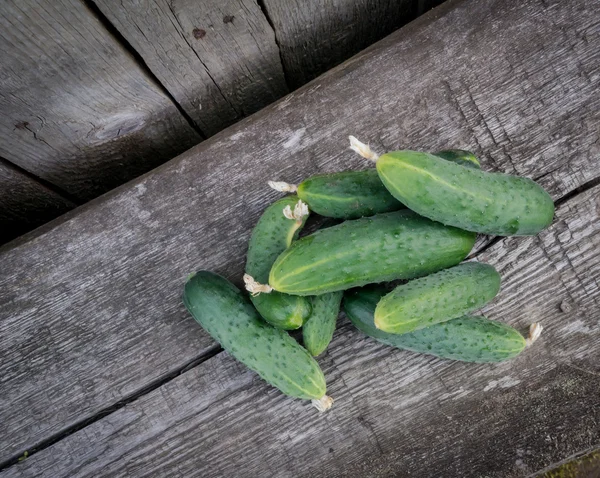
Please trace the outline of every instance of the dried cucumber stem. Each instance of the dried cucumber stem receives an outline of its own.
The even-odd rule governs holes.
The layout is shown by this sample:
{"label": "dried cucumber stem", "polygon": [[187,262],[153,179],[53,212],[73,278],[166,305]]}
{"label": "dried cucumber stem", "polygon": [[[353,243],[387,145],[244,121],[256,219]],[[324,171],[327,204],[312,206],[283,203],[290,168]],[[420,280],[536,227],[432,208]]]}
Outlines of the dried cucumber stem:
{"label": "dried cucumber stem", "polygon": [[323,412],[327,410],[332,406],[334,399],[329,396],[325,395],[319,399],[313,399],[311,400],[311,404],[321,412]]}
{"label": "dried cucumber stem", "polygon": [[283,215],[288,219],[297,221],[298,226],[302,224],[304,217],[308,216],[309,212],[308,206],[300,199],[296,204],[293,211],[289,205],[283,209]]}
{"label": "dried cucumber stem", "polygon": [[266,284],[261,284],[254,279],[253,277],[248,274],[244,274],[243,278],[245,285],[246,290],[252,294],[252,296],[256,296],[261,293],[268,293],[272,292],[273,288]]}
{"label": "dried cucumber stem", "polygon": [[355,136],[349,136],[350,144],[350,148],[361,156],[374,162],[377,162],[379,155],[370,149],[369,145],[360,142]]}
{"label": "dried cucumber stem", "polygon": [[542,332],[543,328],[541,324],[539,323],[534,323],[530,325],[530,326],[528,338],[526,340],[526,346],[530,346],[538,339]]}
{"label": "dried cucumber stem", "polygon": [[268,185],[273,189],[280,192],[290,192],[292,193],[297,191],[297,185],[291,184],[281,181],[268,181]]}

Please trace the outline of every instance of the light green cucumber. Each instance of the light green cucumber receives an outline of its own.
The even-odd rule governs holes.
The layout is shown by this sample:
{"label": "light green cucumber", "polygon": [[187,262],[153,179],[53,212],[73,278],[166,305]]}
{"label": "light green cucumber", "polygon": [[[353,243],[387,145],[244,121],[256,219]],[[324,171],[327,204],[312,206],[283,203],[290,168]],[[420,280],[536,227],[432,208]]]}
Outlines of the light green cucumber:
{"label": "light green cucumber", "polygon": [[[292,242],[297,236],[304,224],[307,216],[302,217],[299,221],[285,217],[283,211],[287,206],[293,211],[299,200],[297,196],[288,196],[277,201],[269,206],[264,212],[253,230],[250,240],[247,254],[246,273],[260,284],[266,284],[271,266],[275,260]],[[263,318],[273,326],[287,330],[297,329],[303,325],[311,313],[311,304],[309,299],[275,292],[270,293],[259,293],[251,297],[252,302]]]}
{"label": "light green cucumber", "polygon": [[460,263],[470,251],[475,241],[475,234],[428,220],[411,211],[403,210],[349,221],[316,232],[296,241],[275,260],[269,276],[269,285],[279,292],[298,295],[316,295],[341,290],[372,283],[422,276]]}
{"label": "light green cucumber", "polygon": [[226,279],[212,272],[200,271],[190,277],[185,284],[183,300],[187,308],[197,322],[235,358],[257,373],[265,380],[289,396],[310,400],[318,407],[327,408],[331,403],[331,399],[326,396],[326,385],[324,376],[319,366],[309,353],[284,331],[273,327],[263,321],[245,295]]}
{"label": "light green cucumber", "polygon": [[303,344],[310,354],[314,356],[318,356],[325,351],[332,339],[335,328],[343,293],[342,291],[312,296],[312,313],[308,320],[304,325],[302,329]]}
{"label": "light green cucumber", "polygon": [[492,265],[474,262],[468,262],[400,285],[382,299],[376,307],[374,321],[377,328],[389,333],[402,334],[465,315],[481,307],[493,299],[500,289],[501,277]]}
{"label": "light green cucumber", "polygon": [[[391,195],[380,180],[375,168],[361,171],[348,171],[317,175],[307,178],[297,186],[298,197],[308,204],[311,210],[323,216],[344,219],[353,219],[401,209],[406,207]],[[447,160],[472,167],[479,167],[479,162],[472,152],[461,150],[445,150],[434,154]],[[294,186],[287,185],[286,189],[294,188]]]}
{"label": "light green cucumber", "polygon": [[534,235],[552,223],[554,211],[554,204],[547,192],[532,180],[500,173],[489,173],[441,159],[431,154],[413,151],[396,151],[382,155],[377,161],[377,170],[381,180],[390,193],[409,208],[422,215],[436,221],[471,231],[502,236],[513,235]]}
{"label": "light green cucumber", "polygon": [[510,359],[518,355],[526,346],[527,342],[520,333],[510,326],[478,316],[466,316],[454,319],[412,332],[400,335],[386,333],[374,326],[374,312],[379,301],[387,291],[380,287],[367,287],[346,292],[344,299],[344,312],[351,322],[363,333],[385,344],[410,351],[428,354],[443,358],[471,362],[498,362]]}

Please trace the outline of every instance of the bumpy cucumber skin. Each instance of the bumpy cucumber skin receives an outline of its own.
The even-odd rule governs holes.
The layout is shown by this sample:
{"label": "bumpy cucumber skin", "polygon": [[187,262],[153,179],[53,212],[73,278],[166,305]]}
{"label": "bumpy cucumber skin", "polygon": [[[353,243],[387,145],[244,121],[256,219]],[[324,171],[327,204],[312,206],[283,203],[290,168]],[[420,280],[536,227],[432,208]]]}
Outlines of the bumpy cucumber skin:
{"label": "bumpy cucumber skin", "polygon": [[352,219],[401,209],[405,207],[391,195],[382,183],[375,169],[360,171],[348,171],[312,176],[298,185],[297,195],[308,204],[311,210],[323,216],[344,219]]}
{"label": "bumpy cucumber skin", "polygon": [[[296,237],[304,224],[306,216],[300,226],[296,225],[294,220],[288,219],[283,215],[283,210],[287,205],[293,210],[299,199],[295,196],[288,196],[273,203],[264,212],[253,230],[250,240],[247,255],[246,272],[260,283],[267,283],[271,266],[280,253],[286,249]],[[273,326],[286,330],[296,329],[302,326],[311,314],[311,304],[309,299],[275,292],[259,294],[251,298],[254,305],[263,318]]]}
{"label": "bumpy cucumber skin", "polygon": [[[380,180],[376,168],[360,171],[348,171],[317,175],[310,177],[298,185],[297,194],[303,201],[307,203],[312,211],[323,216],[341,219],[353,219],[402,209],[406,207],[391,195]],[[472,152],[461,150],[445,150],[434,154],[447,160],[470,167],[479,168],[479,162]]]}
{"label": "bumpy cucumber skin", "polygon": [[273,327],[263,321],[245,295],[226,279],[210,271],[200,271],[188,279],[185,285],[183,301],[187,308],[198,323],[234,357],[260,375],[263,379],[289,396],[305,399],[318,399],[324,396],[326,392],[325,378],[317,363],[308,352],[284,331]]}
{"label": "bumpy cucumber skin", "polygon": [[480,308],[495,297],[500,289],[501,277],[492,265],[474,262],[459,265],[400,285],[382,299],[377,306],[374,319],[376,327],[388,333],[403,334],[455,318],[460,317]]}
{"label": "bumpy cucumber skin", "polygon": [[332,339],[335,329],[337,318],[339,314],[341,302],[343,295],[342,291],[319,295],[312,297],[312,312],[310,318],[304,325],[302,329],[303,342],[304,346],[312,356],[317,356],[325,351]]}
{"label": "bumpy cucumber skin", "polygon": [[377,160],[377,170],[382,181],[391,194],[408,207],[421,215],[442,223],[471,231],[502,236],[515,235],[534,235],[546,227],[552,222],[554,211],[554,203],[548,193],[532,180],[500,173],[490,173],[467,167],[448,161],[442,161],[436,156],[426,153],[411,151],[397,151],[384,154]]}
{"label": "bumpy cucumber skin", "polygon": [[315,295],[342,290],[371,283],[411,278],[425,275],[460,263],[470,251],[475,241],[475,234],[428,220],[411,211],[402,210],[349,221],[314,233],[296,241],[276,259],[269,276],[269,284],[277,291],[298,295]]}
{"label": "bumpy cucumber skin", "polygon": [[415,352],[428,354],[443,358],[469,362],[498,362],[510,359],[518,355],[526,346],[525,338],[512,327],[480,316],[467,316],[454,319],[402,335],[390,334],[376,328],[374,322],[374,313],[377,303],[386,292],[382,287],[368,287],[367,288],[348,291],[344,298],[344,312],[351,322],[363,333],[387,345]]}

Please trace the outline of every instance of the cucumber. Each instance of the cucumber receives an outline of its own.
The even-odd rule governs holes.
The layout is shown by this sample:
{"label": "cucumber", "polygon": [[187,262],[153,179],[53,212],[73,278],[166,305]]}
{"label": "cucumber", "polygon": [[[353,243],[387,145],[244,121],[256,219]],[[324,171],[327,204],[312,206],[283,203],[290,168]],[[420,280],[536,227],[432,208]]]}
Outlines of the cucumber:
{"label": "cucumber", "polygon": [[[277,256],[287,248],[296,237],[306,221],[307,214],[298,213],[299,220],[287,218],[283,212],[285,208],[295,209],[299,201],[297,196],[288,196],[277,201],[269,206],[264,212],[253,230],[248,247],[245,280],[248,285],[257,282],[263,284],[267,282],[270,269]],[[309,299],[273,292],[271,293],[259,293],[251,297],[252,302],[263,318],[273,326],[287,330],[297,329],[303,325],[311,313],[311,304]],[[247,285],[248,290],[255,290]]]}
{"label": "cucumber", "polygon": [[402,210],[349,221],[314,233],[296,241],[275,260],[269,276],[269,286],[280,292],[298,295],[315,295],[342,290],[370,283],[412,278],[425,275],[460,263],[470,251],[475,241],[476,234],[428,220],[411,211]]}
{"label": "cucumber", "polygon": [[375,311],[374,321],[377,328],[389,333],[402,334],[465,315],[481,307],[493,299],[500,289],[501,276],[492,265],[474,262],[469,262],[414,280],[397,287],[379,302]]}
{"label": "cucumber", "polygon": [[309,353],[284,331],[273,327],[264,322],[245,295],[225,278],[208,271],[200,271],[190,277],[185,284],[183,302],[196,321],[235,358],[257,373],[266,381],[287,395],[313,401],[315,406],[324,408],[331,405],[331,399],[325,395],[326,387],[324,376],[319,366]]}
{"label": "cucumber", "polygon": [[421,215],[445,224],[476,232],[503,236],[512,235],[534,235],[552,223],[554,211],[554,204],[548,193],[532,180],[500,173],[485,172],[444,160],[427,153],[412,151],[396,151],[381,155],[377,161],[377,169],[380,179],[391,194],[408,207]]}
{"label": "cucumber", "polygon": [[[355,327],[365,334],[385,344],[410,351],[428,354],[443,358],[471,362],[497,362],[507,360],[516,356],[528,345],[533,342],[534,338],[525,340],[521,334],[510,326],[481,317],[467,316],[454,319],[412,332],[400,335],[390,334],[376,328],[374,322],[374,312],[379,301],[387,291],[380,287],[369,287],[346,292],[344,299],[344,312]],[[542,330],[537,323],[531,329]]]}
{"label": "cucumber", "polygon": [[343,292],[339,291],[312,297],[312,312],[310,318],[304,325],[302,329],[303,344],[310,354],[314,356],[318,356],[325,351],[332,339],[340,309]]}
{"label": "cucumber", "polygon": [[[280,191],[297,191],[298,197],[308,204],[311,210],[322,216],[343,219],[353,219],[401,209],[406,207],[391,195],[380,180],[376,168],[360,171],[348,171],[316,175],[306,179],[297,186],[279,182],[269,182],[270,186]],[[472,152],[461,150],[444,150],[435,154],[447,160],[472,167],[479,167],[479,162]]]}

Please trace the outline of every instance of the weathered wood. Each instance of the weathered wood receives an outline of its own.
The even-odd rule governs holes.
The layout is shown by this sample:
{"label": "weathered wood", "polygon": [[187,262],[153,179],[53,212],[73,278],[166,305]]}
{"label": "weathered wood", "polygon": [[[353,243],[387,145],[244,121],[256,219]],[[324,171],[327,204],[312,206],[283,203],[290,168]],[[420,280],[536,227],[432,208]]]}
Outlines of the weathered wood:
{"label": "weathered wood", "polygon": [[245,116],[251,114],[287,93],[279,52],[273,31],[255,0],[123,0],[95,0],[98,6],[111,22],[143,58],[152,71],[206,135],[212,135]]}
{"label": "weathered wood", "polygon": [[386,0],[337,0],[324,2],[317,0],[300,0],[296,1],[264,0],[263,5],[274,27],[288,81],[291,87],[297,88],[330,69],[415,18],[419,9],[418,0],[400,0],[391,2]]}
{"label": "weathered wood", "polygon": [[2,61],[0,80],[0,154],[26,170],[81,199],[90,199],[158,165],[195,144],[201,139],[188,124],[172,102],[79,0],[6,0],[0,8],[0,54]]}
{"label": "weathered wood", "polygon": [[223,352],[151,393],[8,470],[6,477],[16,477],[177,476],[310,476],[480,476],[504,478],[525,476],[599,442],[600,398],[600,326],[596,312],[600,304],[600,185],[560,206],[554,225],[535,238],[506,238],[480,258],[496,266],[503,276],[503,288],[495,303],[484,309],[491,318],[503,320],[525,331],[532,321],[541,321],[545,328],[541,340],[513,361],[499,364],[470,364],[443,360],[387,347],[361,335],[345,321],[330,346],[328,354],[320,360],[328,379],[329,393],[337,399],[330,411],[321,415],[306,402],[285,398]]}
{"label": "weathered wood", "polygon": [[[0,256],[0,391],[0,447],[2,460],[16,456],[68,428],[101,412],[163,377],[180,369],[214,347],[214,342],[199,330],[180,304],[181,287],[188,272],[198,268],[213,269],[232,278],[241,277],[249,232],[263,208],[277,195],[265,186],[266,179],[282,179],[294,182],[313,173],[365,166],[347,147],[347,134],[354,133],[380,151],[401,147],[430,150],[453,147],[484,150],[492,143],[487,130],[465,120],[470,118],[446,86],[451,81],[478,91],[478,102],[485,104],[510,96],[502,110],[504,125],[518,141],[514,152],[509,141],[504,145],[514,164],[534,173],[557,199],[600,175],[596,158],[600,109],[598,38],[587,33],[600,15],[593,0],[539,2],[528,0],[515,5],[497,0],[449,2],[302,90],[203,143],[162,168],[86,207],[69,221],[56,223],[45,234],[4,251]],[[539,110],[532,107],[567,83],[567,95]],[[503,168],[498,152],[483,156],[485,169]],[[552,151],[557,163],[543,164],[540,151]],[[526,72],[536,88],[518,89]],[[568,41],[561,34],[566,24],[570,29]],[[521,61],[508,63],[518,49]],[[487,70],[485,75],[472,75],[475,68]],[[357,353],[339,347],[341,355]],[[195,393],[205,393],[198,384]]]}
{"label": "weathered wood", "polygon": [[0,159],[0,245],[56,217],[74,207],[74,203],[42,184],[1,158]]}

